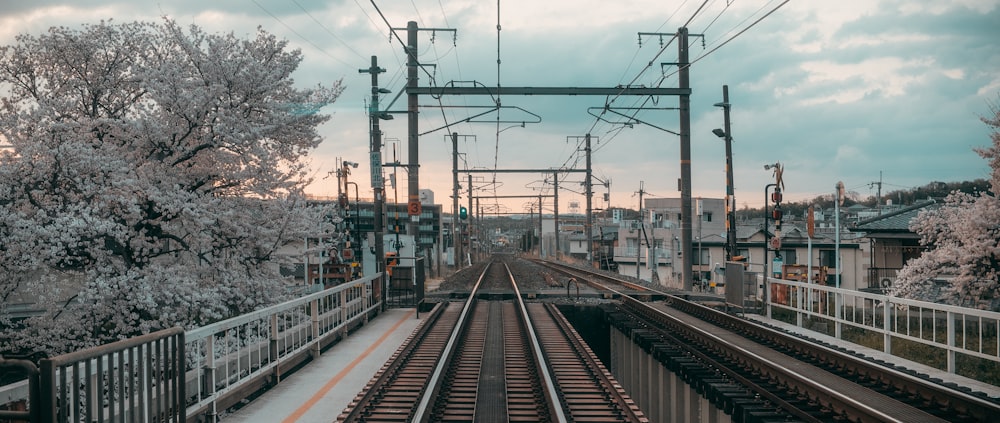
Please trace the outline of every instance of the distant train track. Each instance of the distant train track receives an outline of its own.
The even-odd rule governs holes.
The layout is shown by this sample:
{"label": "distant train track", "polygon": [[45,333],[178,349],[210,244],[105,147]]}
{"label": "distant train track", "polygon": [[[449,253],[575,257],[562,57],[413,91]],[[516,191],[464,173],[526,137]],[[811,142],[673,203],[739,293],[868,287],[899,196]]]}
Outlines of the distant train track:
{"label": "distant train track", "polygon": [[[644,343],[673,351],[684,358],[687,366],[697,363],[703,367],[708,381],[698,390],[713,392],[718,407],[733,408],[736,401],[746,401],[747,396],[759,399],[758,411],[773,417],[812,421],[836,420],[866,422],[895,421],[899,422],[928,421],[975,422],[1000,420],[1000,402],[982,395],[943,385],[883,363],[877,363],[851,353],[846,349],[818,344],[684,299],[679,296],[654,290],[602,274],[557,263],[543,262],[571,275],[579,281],[613,291],[620,304],[604,306],[611,317],[625,332],[637,327]],[[662,302],[647,302],[653,296],[663,298]]]}
{"label": "distant train track", "polygon": [[[498,260],[490,264],[476,280],[472,293],[463,304],[448,302],[437,304],[425,321],[383,367],[337,420],[346,422],[457,421],[475,421],[485,416],[491,421],[577,421],[644,422],[648,421],[553,305],[537,303],[525,304],[507,264]],[[476,292],[481,289],[514,291],[513,300],[495,301],[479,300]]]}

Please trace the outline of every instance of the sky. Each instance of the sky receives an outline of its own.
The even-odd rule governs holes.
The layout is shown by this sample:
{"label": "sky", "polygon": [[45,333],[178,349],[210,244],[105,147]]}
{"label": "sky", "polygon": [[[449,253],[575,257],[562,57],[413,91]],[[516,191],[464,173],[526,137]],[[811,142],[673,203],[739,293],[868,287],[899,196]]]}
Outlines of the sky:
{"label": "sky", "polygon": [[[177,0],[168,2],[148,0],[6,0],[0,3],[0,44],[14,44],[16,34],[40,35],[55,25],[76,28],[101,22],[160,21],[164,16],[186,25],[251,38],[259,27],[288,41],[305,56],[293,79],[303,87],[342,81],[347,88],[335,104],[322,110],[333,118],[320,128],[323,144],[309,157],[315,179],[306,192],[321,196],[337,195],[337,179],[330,175],[342,160],[361,163],[349,178],[358,184],[360,198],[371,198],[368,116],[372,77],[360,71],[377,55],[382,72],[379,85],[393,92],[382,97],[382,110],[406,111],[406,95],[393,102],[406,83],[405,52],[389,31],[415,21],[419,27],[420,86],[460,85],[609,88],[621,85],[678,88],[678,43],[671,35],[686,25],[690,39],[692,197],[723,198],[726,192],[725,143],[711,131],[723,127],[722,86],[729,85],[735,202],[738,208],[761,206],[774,175],[764,164],[782,163],[785,201],[807,201],[822,195],[833,195],[838,181],[862,198],[925,185],[931,181],[954,182],[989,178],[989,166],[973,149],[990,145],[989,128],[979,120],[1000,102],[1000,0],[850,0],[831,2],[796,0],[641,0],[607,1],[447,0],[376,1],[354,0]],[[473,192],[484,212],[525,213],[533,200],[511,197],[553,194],[552,174],[511,173],[520,169],[584,169],[583,136],[591,133],[595,209],[614,207],[637,208],[640,198],[680,198],[680,123],[677,97],[503,96],[500,110],[466,121],[467,117],[489,111],[496,100],[483,96],[419,97],[419,188],[433,190],[435,202],[451,210],[452,168],[451,132],[459,133],[459,169],[474,169]],[[380,124],[384,135],[383,162],[408,162],[406,114]],[[563,172],[559,178],[559,213],[584,212],[583,172]],[[399,187],[386,186],[388,200],[407,201],[406,176],[400,168]],[[468,176],[461,174],[462,204],[467,203]],[[601,112],[606,103],[619,113]]]}

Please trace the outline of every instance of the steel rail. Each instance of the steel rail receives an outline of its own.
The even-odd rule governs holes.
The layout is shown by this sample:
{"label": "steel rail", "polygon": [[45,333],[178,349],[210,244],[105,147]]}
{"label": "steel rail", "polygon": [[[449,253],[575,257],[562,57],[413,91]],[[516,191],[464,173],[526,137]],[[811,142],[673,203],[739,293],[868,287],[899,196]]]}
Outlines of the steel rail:
{"label": "steel rail", "polygon": [[441,356],[426,386],[416,409],[413,415],[413,421],[424,422],[429,421],[430,415],[429,409],[432,401],[437,395],[440,389],[440,384],[444,373],[447,369],[451,358],[454,354],[458,340],[465,326],[465,322],[471,309],[472,304],[476,301],[476,295],[481,285],[483,280],[493,263],[490,263],[485,267],[483,272],[479,277],[470,294],[464,304],[458,320]]}
{"label": "steel rail", "polygon": [[[668,293],[645,287],[640,287],[646,291],[664,295],[666,305],[670,307],[726,328],[751,333],[792,350],[799,351],[822,361],[833,361],[836,366],[854,370],[858,373],[867,374],[902,391],[914,392],[930,404],[950,407],[958,412],[967,414],[981,420],[990,418],[1000,414],[1000,405],[988,399],[961,390],[938,384],[891,367],[884,366],[842,351],[813,342],[715,310]],[[787,378],[801,382],[802,386],[811,389],[827,398],[855,415],[868,415],[874,421],[907,421],[907,419],[891,416],[882,410],[863,404],[865,399],[855,399],[856,392],[837,392],[815,382],[815,378],[809,375],[788,371]],[[608,290],[621,298],[622,302],[668,316],[645,303],[632,294],[624,293],[609,286],[582,278],[589,285]],[[556,268],[579,275],[590,275],[603,279],[618,280],[595,272],[559,264]],[[775,374],[784,373],[783,363],[759,361]],[[734,350],[736,354],[758,360],[760,355],[748,350]],[[727,345],[727,341],[707,333],[723,346]],[[626,282],[631,290],[641,286]],[[540,263],[550,265],[550,261]],[[933,415],[925,414],[933,420]],[[908,406],[916,410],[920,408]]]}
{"label": "steel rail", "polygon": [[[394,354],[390,362],[385,365],[382,371],[378,372],[368,386],[385,386],[396,374],[395,370],[402,368],[406,361],[419,346],[419,342],[405,342],[401,350]],[[366,389],[352,402],[352,406],[339,417],[336,421],[352,422],[361,421],[365,406],[371,403],[381,393],[376,389]],[[438,303],[431,311],[411,337],[411,339],[424,339],[432,329],[443,313],[446,305]]]}
{"label": "steel rail", "polygon": [[[744,362],[751,365],[763,375],[781,382],[804,388],[813,396],[847,415],[865,422],[895,422],[902,423],[914,421],[912,417],[902,418],[895,414],[883,410],[870,405],[869,398],[857,399],[860,389],[867,389],[853,383],[859,390],[847,392],[833,388],[818,382],[815,374],[804,374],[794,369],[789,365],[771,360],[751,350],[740,346],[717,335],[692,326],[673,316],[630,297],[624,297],[622,300],[645,318],[653,319],[659,324],[672,324],[676,328],[681,328],[693,337],[710,340],[713,348],[724,351],[729,355],[751,359]],[[801,418],[805,418],[801,411],[771,392],[758,386],[750,386],[767,399],[780,405],[782,409]],[[928,413],[921,411],[920,422],[946,422]],[[913,410],[920,411],[920,409],[895,401],[897,403]],[[798,364],[802,364],[799,360],[789,357]]]}
{"label": "steel rail", "polygon": [[632,407],[624,391],[617,383],[612,380],[613,377],[603,364],[593,355],[588,345],[580,339],[572,325],[556,308],[555,304],[547,303],[545,309],[551,319],[569,341],[573,350],[577,352],[577,356],[587,364],[586,368],[591,370],[592,377],[596,378],[604,391],[618,407],[618,411],[624,415],[628,422],[646,422],[650,421],[636,407]]}
{"label": "steel rail", "polygon": [[741,332],[751,332],[756,336],[767,341],[818,359],[829,362],[836,366],[852,370],[858,374],[878,375],[876,379],[901,391],[912,392],[927,402],[949,407],[959,412],[970,415],[980,420],[987,420],[1000,414],[1000,402],[934,382],[894,368],[806,339],[788,334],[772,328],[754,323],[690,301],[670,296],[668,306],[724,327],[738,327]]}
{"label": "steel rail", "polygon": [[554,378],[551,373],[550,367],[544,353],[541,348],[540,342],[534,329],[523,300],[515,280],[508,265],[504,264],[505,269],[512,283],[521,317],[527,332],[539,373],[542,375],[545,393],[553,413],[558,422],[566,422],[565,405],[558,393]]}

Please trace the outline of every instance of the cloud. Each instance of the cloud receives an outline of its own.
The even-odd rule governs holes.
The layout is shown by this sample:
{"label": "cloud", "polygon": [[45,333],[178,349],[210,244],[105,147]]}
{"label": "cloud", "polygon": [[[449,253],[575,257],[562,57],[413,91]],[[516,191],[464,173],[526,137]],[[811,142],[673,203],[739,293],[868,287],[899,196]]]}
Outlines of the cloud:
{"label": "cloud", "polygon": [[[694,196],[723,192],[723,144],[710,131],[722,125],[722,112],[711,104],[721,101],[721,85],[729,85],[732,108],[737,199],[757,206],[770,174],[762,170],[763,163],[785,162],[789,198],[829,192],[838,179],[853,187],[878,179],[882,169],[886,183],[914,187],[932,178],[949,182],[981,176],[984,163],[970,148],[988,143],[987,130],[978,120],[1000,91],[999,0],[920,2],[909,0],[856,0],[837,2],[792,2],[692,66],[692,182]],[[457,28],[457,41],[448,33],[420,33],[420,59],[439,86],[452,80],[532,86],[610,86],[629,83],[652,85],[661,81],[661,63],[676,61],[676,43],[660,51],[659,37],[647,36],[640,47],[637,32],[674,32],[702,2],[671,4],[649,0],[631,0],[626,2],[507,0],[500,3],[500,60],[497,67],[497,4],[475,0],[377,2],[393,28],[404,27],[411,19],[424,28]],[[371,76],[357,73],[375,55],[386,72],[380,76],[381,85],[392,90],[383,107],[402,90],[406,80],[403,50],[368,1],[245,0],[156,2],[36,0],[0,3],[0,38],[7,44],[22,31],[38,34],[53,25],[77,26],[110,18],[120,22],[155,20],[165,13],[183,25],[196,24],[212,32],[254,33],[258,25],[302,50],[305,59],[294,77],[302,87],[343,78],[348,88],[336,104],[334,118],[320,129],[325,138],[312,161],[320,177],[340,158],[367,163],[368,139],[366,108]],[[581,161],[579,149],[566,138],[590,132],[599,139],[594,152],[595,172],[612,181],[612,205],[634,207],[640,180],[648,191],[661,196],[678,196],[679,146],[675,136],[639,123],[629,128],[595,119],[587,109],[604,105],[606,98],[509,96],[500,100],[506,106],[518,106],[541,116],[543,122],[504,130],[498,140],[496,123],[465,123],[420,137],[420,184],[438,192],[439,202],[451,191],[451,144],[443,136],[452,130],[469,137],[460,142],[461,167],[554,167]],[[691,56],[700,57],[771,9],[772,2],[713,2],[690,24],[691,33],[704,33],[706,38],[692,38]],[[436,99],[421,97],[420,131],[455,122],[475,111],[460,107],[489,105],[494,99],[465,97],[442,98],[443,114]],[[527,186],[541,175],[498,175],[498,194],[537,192]],[[398,158],[408,160],[406,119],[401,115],[381,126],[388,139],[404,140]],[[646,110],[638,118],[672,130],[680,129],[676,110]],[[656,104],[637,98],[619,98],[612,104],[623,107],[677,106],[677,98],[661,98]],[[315,193],[336,192],[336,185],[319,177],[311,189]],[[393,141],[387,141],[383,156],[390,162]],[[671,75],[662,86],[678,86],[677,76]],[[431,84],[430,75],[420,72],[420,84]],[[405,95],[392,108],[406,109]],[[523,113],[504,109],[503,118]],[[487,184],[494,176],[480,175]],[[566,193],[567,200],[581,197]]]}

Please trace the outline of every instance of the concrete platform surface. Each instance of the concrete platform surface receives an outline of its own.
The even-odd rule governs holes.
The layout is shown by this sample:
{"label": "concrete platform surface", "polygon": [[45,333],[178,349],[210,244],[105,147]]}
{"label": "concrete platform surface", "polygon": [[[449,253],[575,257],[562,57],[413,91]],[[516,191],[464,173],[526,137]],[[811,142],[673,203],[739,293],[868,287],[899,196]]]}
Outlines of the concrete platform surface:
{"label": "concrete platform surface", "polygon": [[220,416],[220,421],[227,423],[321,423],[334,422],[337,417],[408,337],[423,319],[424,314],[418,319],[414,308],[390,309],[376,317],[322,354],[319,358],[286,378],[276,386],[237,411]]}

